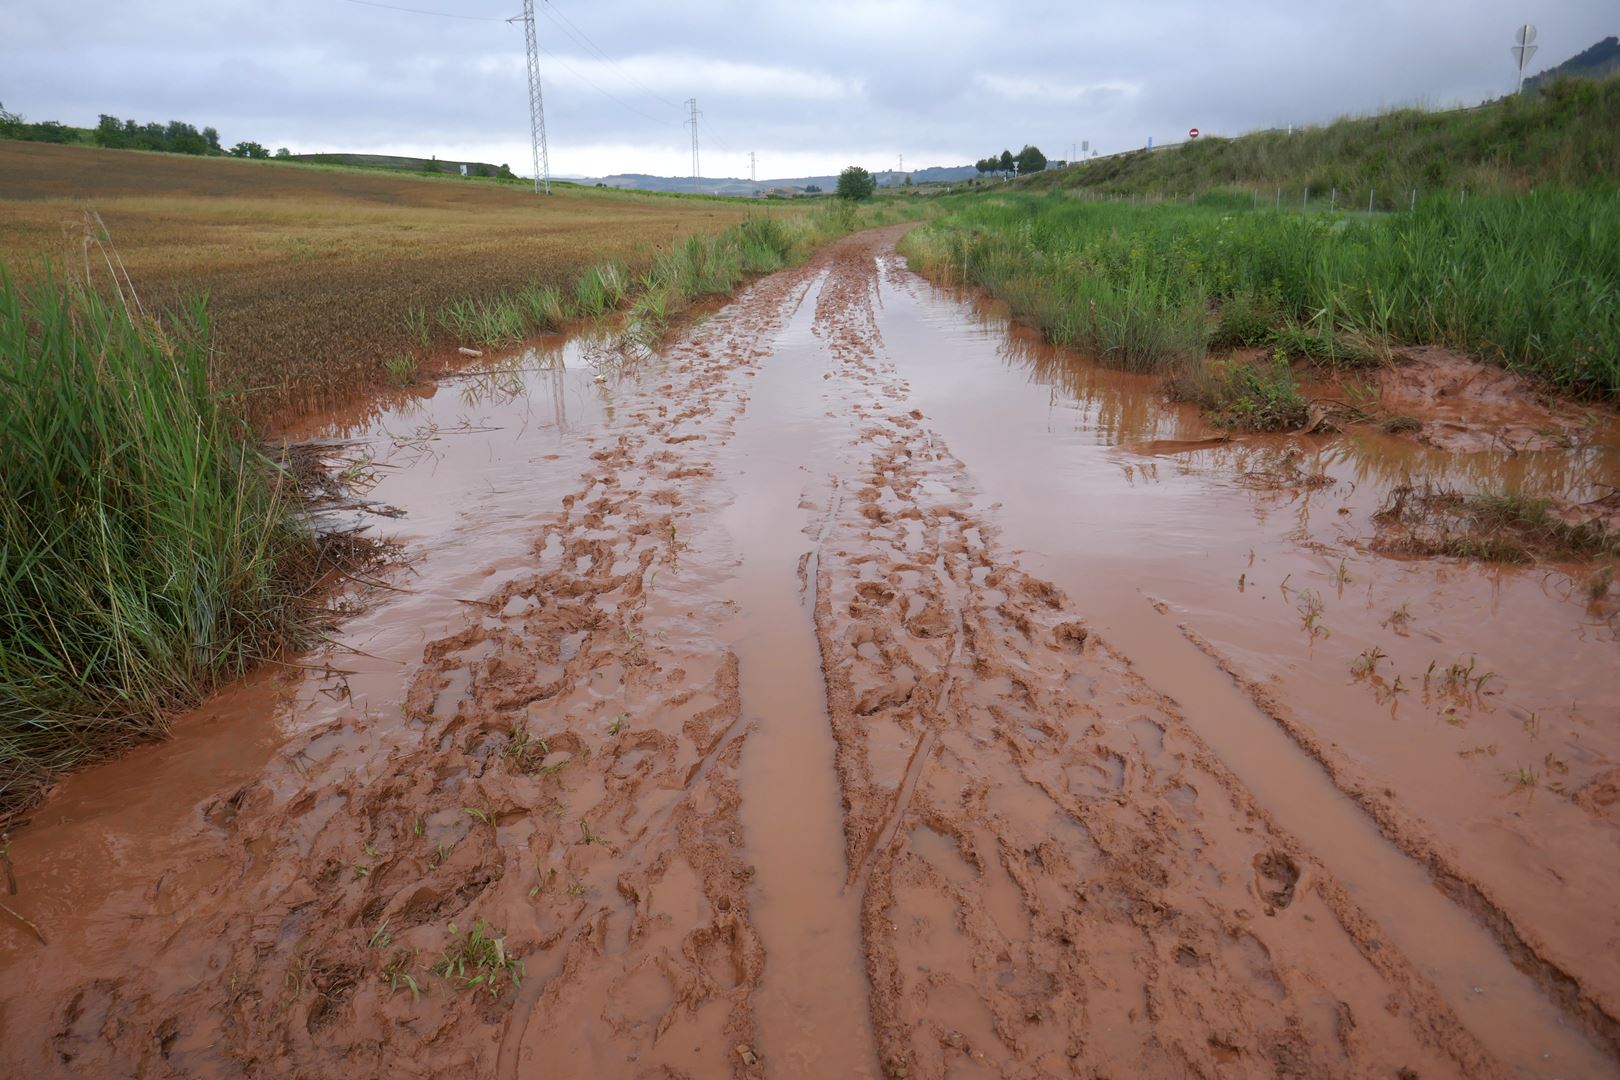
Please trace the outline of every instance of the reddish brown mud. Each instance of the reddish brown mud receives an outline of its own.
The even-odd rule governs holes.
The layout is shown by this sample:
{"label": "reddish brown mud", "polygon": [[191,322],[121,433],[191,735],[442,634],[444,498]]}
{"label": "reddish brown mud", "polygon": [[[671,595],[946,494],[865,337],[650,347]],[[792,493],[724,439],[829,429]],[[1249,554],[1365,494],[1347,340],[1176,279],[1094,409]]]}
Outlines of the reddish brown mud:
{"label": "reddish brown mud", "polygon": [[[332,650],[247,681],[177,725],[174,741],[66,779],[10,846],[21,889],[7,903],[42,927],[50,944],[0,922],[0,1029],[17,1075],[943,1076],[1604,1076],[1616,1067],[1616,709],[1613,627],[1563,588],[1561,575],[1376,558],[1357,546],[1384,491],[1415,478],[1573,492],[1615,481],[1613,447],[1460,456],[1374,436],[1225,443],[1140,381],[1064,358],[905,271],[888,230],[844,240],[802,268],[763,279],[622,379],[606,343],[533,353],[310,435],[344,445],[415,562],[372,589]],[[457,980],[434,969],[475,924],[499,940]],[[1533,785],[1492,779],[1545,746]],[[1358,675],[1350,663],[1374,643],[1383,655]]]}

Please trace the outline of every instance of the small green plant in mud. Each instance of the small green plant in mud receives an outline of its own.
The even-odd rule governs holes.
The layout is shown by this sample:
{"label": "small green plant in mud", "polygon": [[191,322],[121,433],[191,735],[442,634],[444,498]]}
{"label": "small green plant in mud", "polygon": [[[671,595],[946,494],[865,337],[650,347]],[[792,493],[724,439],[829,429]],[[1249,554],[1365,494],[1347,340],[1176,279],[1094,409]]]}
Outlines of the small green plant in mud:
{"label": "small green plant in mud", "polygon": [[501,757],[519,771],[532,776],[538,764],[551,752],[546,740],[532,735],[525,724],[518,722],[513,724],[509,732],[507,743],[501,750]]}
{"label": "small green plant in mud", "polygon": [[581,834],[580,845],[593,845],[612,846],[600,835],[595,833],[590,827],[586,819],[580,818],[578,822]]}
{"label": "small green plant in mud", "polygon": [[620,733],[628,722],[628,713],[621,712],[615,718],[608,727],[607,732],[610,736],[615,736]]}
{"label": "small green plant in mud", "polygon": [[412,950],[399,950],[394,953],[379,972],[379,979],[389,986],[390,993],[396,993],[404,988],[411,992],[413,999],[419,1001],[423,990],[414,974],[416,953]]}
{"label": "small green plant in mud", "polygon": [[388,919],[384,918],[378,925],[368,941],[368,948],[385,950],[389,948],[392,942],[392,936],[387,930]]}
{"label": "small green plant in mud", "polygon": [[489,811],[481,808],[468,806],[463,808],[464,813],[485,824],[493,827],[495,823],[493,814]]}
{"label": "small green plant in mud", "polygon": [[1392,610],[1390,615],[1380,624],[1401,636],[1406,636],[1413,617],[1407,604],[1403,603],[1400,607]]}
{"label": "small green plant in mud", "polygon": [[402,353],[387,359],[384,363],[384,368],[389,380],[394,386],[401,387],[406,386],[415,381],[418,371],[418,361],[413,355]]}
{"label": "small green plant in mud", "polygon": [[1368,649],[1363,650],[1352,664],[1351,669],[1352,675],[1357,678],[1369,678],[1376,675],[1379,663],[1388,657],[1381,648],[1376,645]]}
{"label": "small green plant in mud", "polygon": [[1535,787],[1538,781],[1537,775],[1530,766],[1524,766],[1516,770],[1504,773],[1504,779],[1510,782],[1518,789],[1526,789]]}
{"label": "small green plant in mud", "polygon": [[1320,595],[1314,590],[1307,589],[1301,591],[1295,608],[1301,615],[1302,627],[1313,640],[1319,637],[1324,638],[1331,636],[1331,631],[1320,621],[1325,608]]}
{"label": "small green plant in mud", "polygon": [[434,973],[469,990],[483,989],[493,997],[498,996],[505,982],[518,987],[525,973],[523,962],[507,954],[503,933],[476,918],[467,931],[460,931],[453,922],[449,927],[450,940],[440,962],[433,967]]}
{"label": "small green plant in mud", "polygon": [[554,867],[543,872],[537,858],[535,864],[535,870],[536,884],[528,891],[528,897],[532,900],[536,898],[556,876],[557,871]]}

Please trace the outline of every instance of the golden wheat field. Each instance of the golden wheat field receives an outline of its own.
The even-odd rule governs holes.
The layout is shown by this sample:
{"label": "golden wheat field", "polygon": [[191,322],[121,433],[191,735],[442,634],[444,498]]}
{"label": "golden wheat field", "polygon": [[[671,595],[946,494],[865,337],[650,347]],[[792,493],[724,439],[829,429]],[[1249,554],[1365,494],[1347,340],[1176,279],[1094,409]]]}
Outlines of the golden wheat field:
{"label": "golden wheat field", "polygon": [[[406,330],[412,310],[430,313],[461,298],[497,295],[536,282],[564,285],[591,264],[617,258],[636,270],[657,250],[689,234],[723,229],[751,211],[738,202],[559,187],[551,197],[536,196],[527,186],[297,165],[7,141],[0,141],[0,260],[14,276],[34,277],[49,260],[82,268],[87,211],[98,215],[145,304],[163,308],[206,293],[221,383],[259,389],[247,397],[254,416],[323,403],[379,381],[385,359],[421,345]],[[457,345],[435,327],[436,348]]]}

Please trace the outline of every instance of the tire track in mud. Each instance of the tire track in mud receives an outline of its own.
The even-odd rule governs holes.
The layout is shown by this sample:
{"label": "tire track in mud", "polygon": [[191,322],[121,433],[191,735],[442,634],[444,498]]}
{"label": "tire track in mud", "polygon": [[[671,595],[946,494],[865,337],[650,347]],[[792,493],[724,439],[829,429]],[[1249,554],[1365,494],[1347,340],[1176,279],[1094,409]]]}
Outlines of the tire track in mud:
{"label": "tire track in mud", "polygon": [[852,878],[860,889],[874,1023],[890,1076],[1213,1073],[1226,1068],[1294,1074],[1500,1074],[1500,1068],[1410,965],[1381,942],[1326,871],[1273,823],[1185,726],[1176,711],[1073,615],[1059,590],[1022,572],[999,550],[994,528],[977,514],[967,472],[931,434],[882,354],[874,312],[879,269],[872,248],[845,259],[822,292],[817,324],[857,397],[851,407],[867,458],[819,559],[816,616],[843,792]]}

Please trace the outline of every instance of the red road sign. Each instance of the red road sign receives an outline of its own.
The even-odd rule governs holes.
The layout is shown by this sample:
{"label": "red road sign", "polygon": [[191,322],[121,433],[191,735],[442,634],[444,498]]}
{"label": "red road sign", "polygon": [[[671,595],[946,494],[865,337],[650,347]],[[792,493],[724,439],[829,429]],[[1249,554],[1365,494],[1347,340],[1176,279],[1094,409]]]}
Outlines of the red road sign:
{"label": "red road sign", "polygon": [[1198,138],[1200,133],[1198,128],[1195,127],[1189,130],[1189,137],[1194,139]]}

